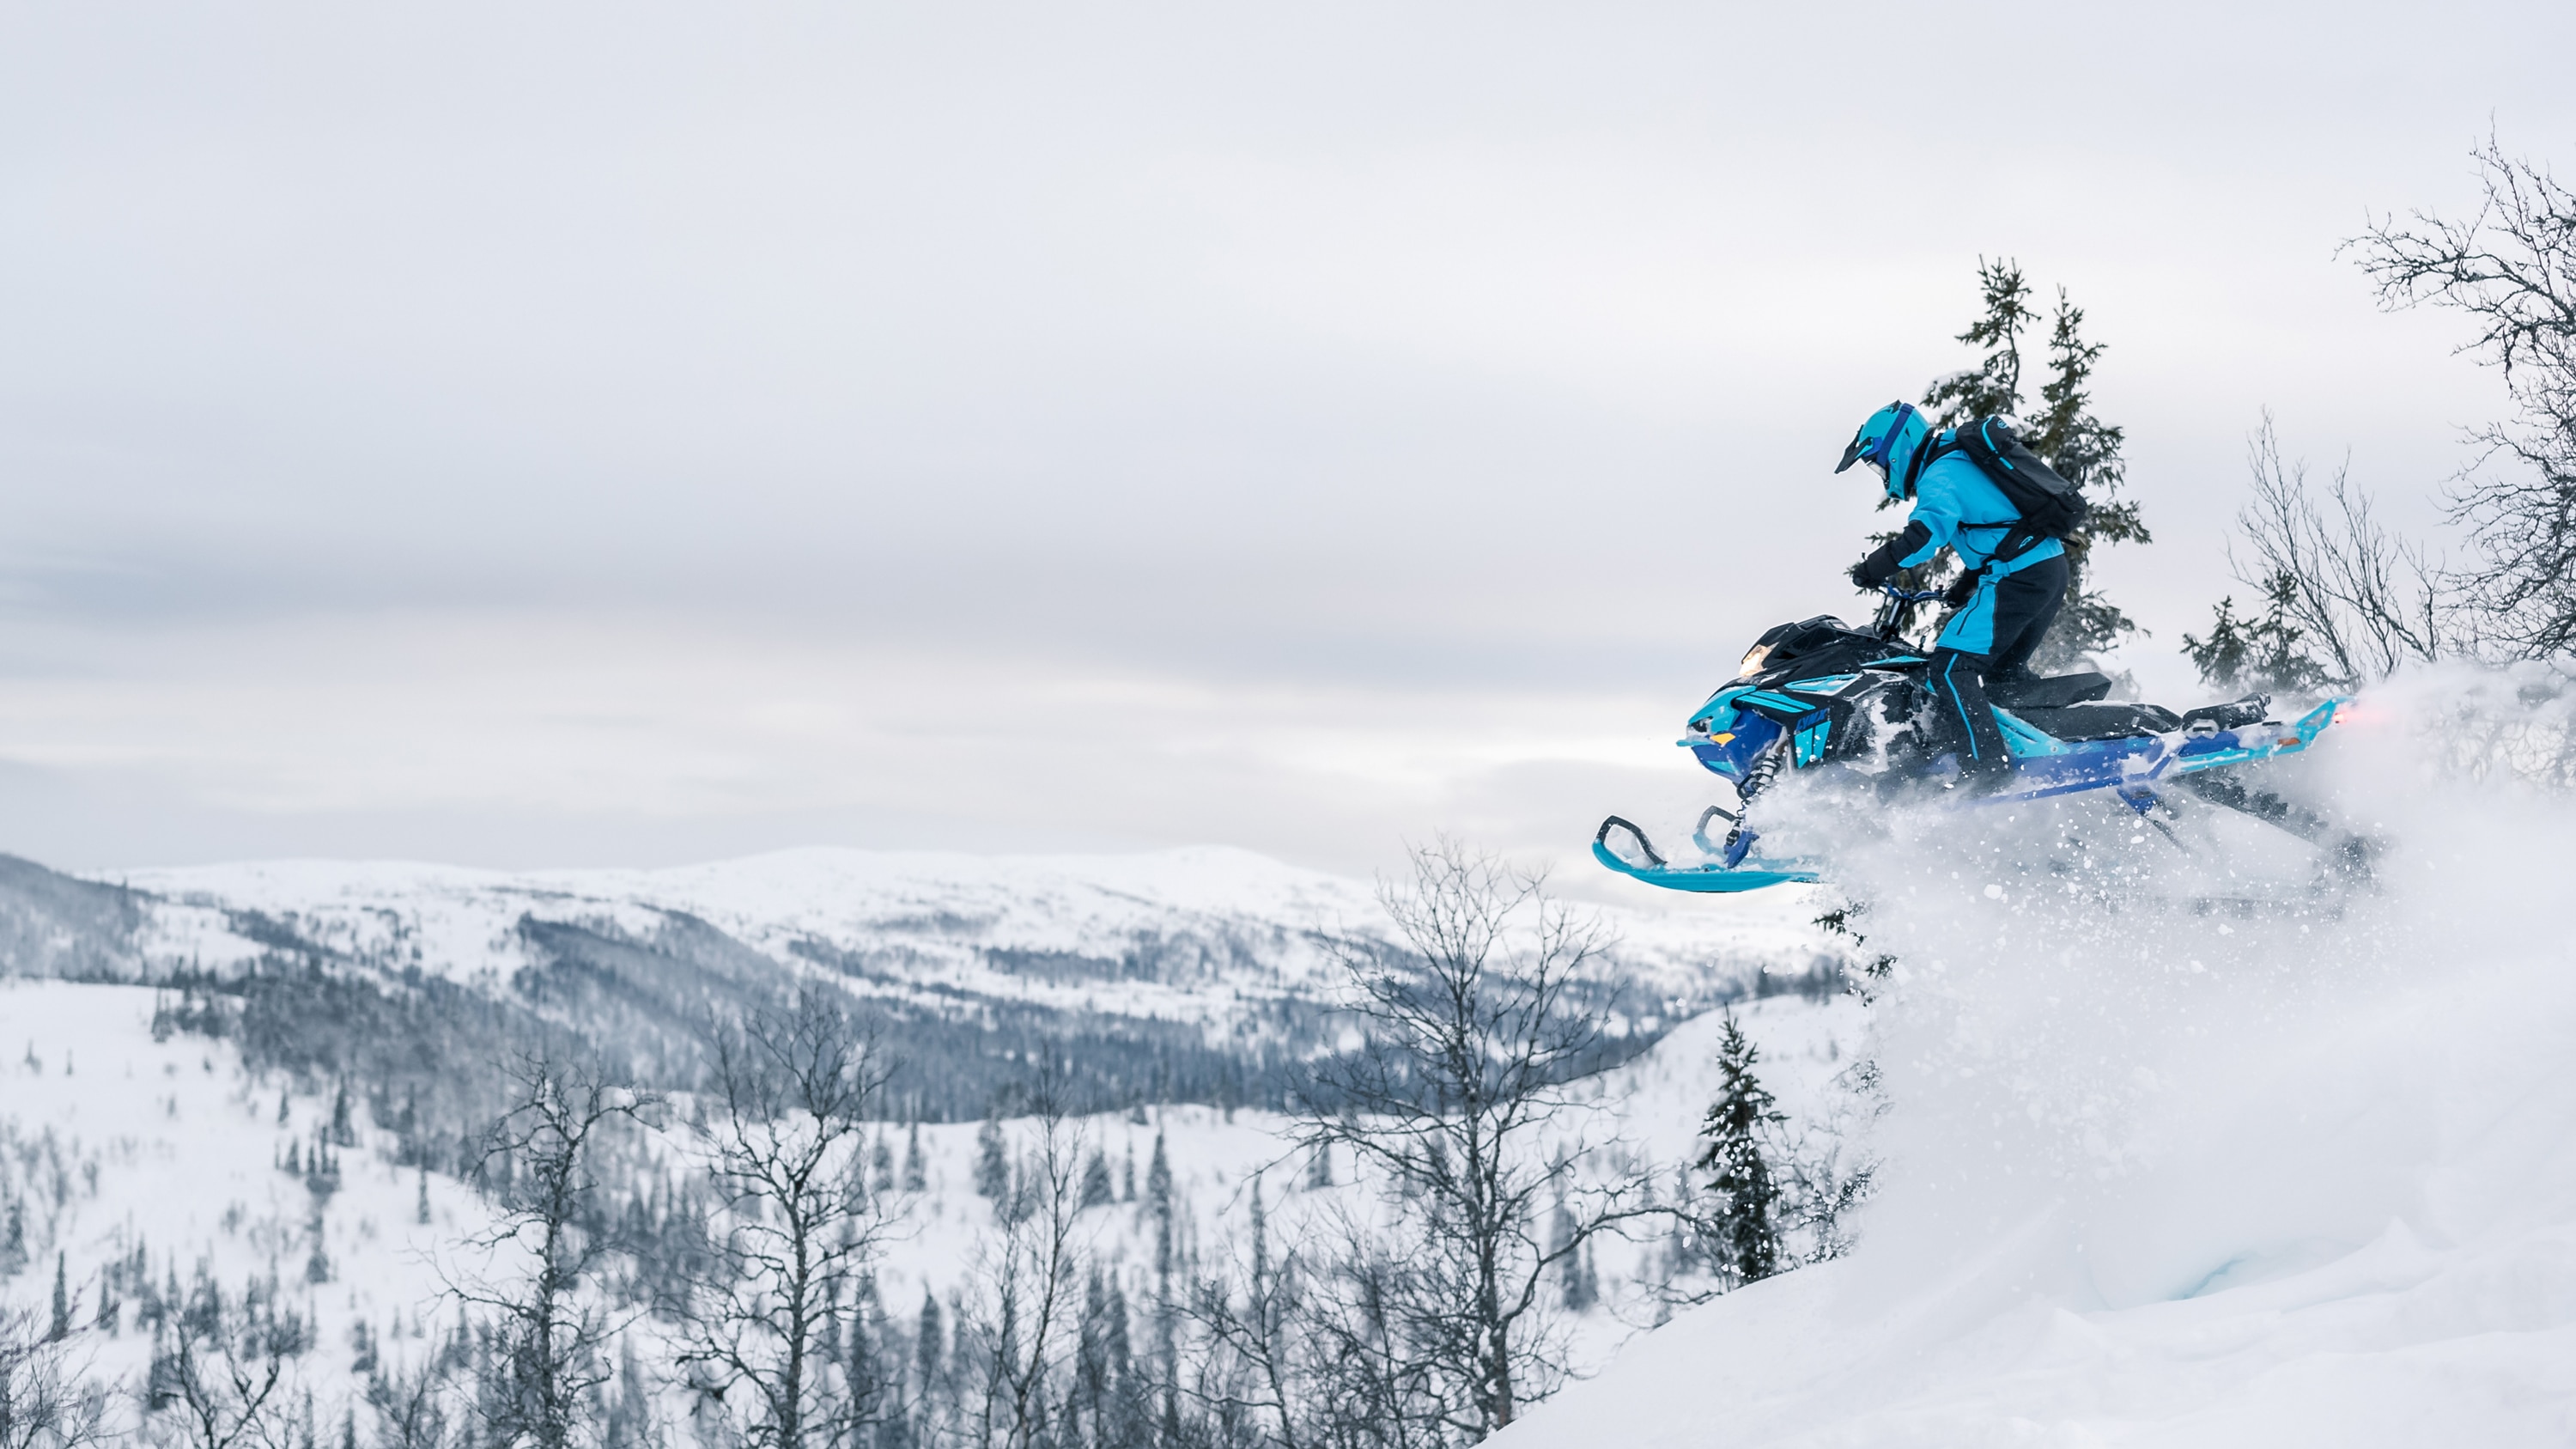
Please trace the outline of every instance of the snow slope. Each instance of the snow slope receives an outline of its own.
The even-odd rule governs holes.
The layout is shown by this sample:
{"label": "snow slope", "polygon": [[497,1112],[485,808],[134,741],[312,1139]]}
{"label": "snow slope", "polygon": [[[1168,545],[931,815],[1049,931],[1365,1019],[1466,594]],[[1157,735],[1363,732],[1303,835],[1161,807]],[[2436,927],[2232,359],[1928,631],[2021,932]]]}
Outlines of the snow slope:
{"label": "snow slope", "polygon": [[[280,1159],[328,1119],[330,1102],[288,1092],[284,1079],[247,1072],[229,1042],[152,1031],[155,992],[138,986],[0,978],[0,1041],[13,1056],[0,1066],[0,1199],[25,1203],[26,1262],[0,1279],[0,1307],[46,1312],[58,1257],[73,1301],[84,1359],[109,1377],[139,1375],[152,1343],[129,1301],[103,1317],[114,1296],[102,1269],[141,1250],[154,1283],[190,1281],[200,1268],[229,1290],[251,1279],[270,1280],[316,1327],[315,1349],[295,1370],[328,1409],[349,1386],[362,1343],[395,1363],[417,1359],[454,1319],[444,1284],[492,1272],[462,1241],[490,1225],[484,1200],[456,1179],[392,1165],[395,1139],[356,1116],[357,1145],[341,1152],[339,1189],[320,1203]],[[1077,1119],[1068,1125],[1083,1157],[1099,1151],[1131,1195],[1162,1135],[1172,1168],[1185,1252],[1211,1262],[1239,1244],[1246,1197],[1260,1177],[1279,1241],[1292,1240],[1300,1214],[1337,1202],[1357,1206],[1350,1183],[1313,1190],[1275,1114],[1182,1106]],[[927,1191],[894,1195],[895,1225],[877,1276],[888,1309],[909,1315],[927,1293],[947,1299],[963,1285],[994,1229],[993,1207],[970,1190],[977,1123],[921,1126]],[[1652,1052],[1589,1082],[1586,1096],[1647,1162],[1678,1165],[1714,1088],[1714,1015],[1670,1033]],[[1765,1073],[1793,1118],[1819,1117],[1834,1105],[1833,1077],[1849,1064],[1863,1025],[1857,1002],[1784,996],[1746,1004],[1740,1015],[1766,1055]],[[1650,1313],[1643,1244],[1603,1253],[1604,1307],[1576,1326],[1579,1361],[1597,1365]],[[1150,1220],[1131,1197],[1083,1213],[1083,1252],[1142,1295],[1152,1257]],[[1026,1151],[1034,1124],[1014,1120],[1004,1128]],[[880,1129],[898,1157],[909,1147],[904,1127]],[[330,1265],[323,1281],[311,1281],[317,1242]]]}
{"label": "snow slope", "polygon": [[2576,808],[2526,777],[2558,768],[2570,736],[2551,692],[2452,674],[2382,691],[2313,763],[2312,780],[2392,841],[2377,892],[2321,900],[2229,874],[2219,858],[2182,860],[2159,838],[2097,829],[2065,875],[2044,871],[2073,809],[1911,823],[1849,865],[1872,940],[1903,963],[1878,1005],[1874,1044],[1894,1110],[1882,1125],[1886,1185],[1853,1256],[1753,1286],[1679,1318],[1506,1433],[1508,1449],[1590,1446],[2565,1445],[2576,1440],[2576,980],[2562,923],[2564,862],[2576,858]]}
{"label": "snow slope", "polygon": [[[83,1358],[108,1375],[137,1373],[149,1357],[150,1341],[127,1300],[105,1321],[100,1311],[113,1301],[99,1270],[141,1248],[156,1285],[167,1275],[185,1285],[200,1264],[229,1291],[251,1278],[274,1279],[319,1328],[318,1357],[303,1370],[315,1381],[344,1381],[355,1327],[364,1322],[393,1346],[435,1327],[443,1246],[487,1221],[479,1197],[452,1179],[403,1170],[363,1148],[343,1154],[339,1187],[319,1214],[303,1180],[276,1165],[286,1143],[310,1141],[330,1103],[294,1098],[281,1121],[279,1087],[245,1073],[231,1044],[180,1033],[156,1039],[151,1029],[155,991],[135,986],[0,978],[0,1037],[10,1056],[0,1068],[0,1194],[24,1205],[27,1264],[0,1285],[0,1303],[45,1312],[59,1261],[84,1335]],[[324,1283],[307,1282],[317,1227],[333,1272]]]}

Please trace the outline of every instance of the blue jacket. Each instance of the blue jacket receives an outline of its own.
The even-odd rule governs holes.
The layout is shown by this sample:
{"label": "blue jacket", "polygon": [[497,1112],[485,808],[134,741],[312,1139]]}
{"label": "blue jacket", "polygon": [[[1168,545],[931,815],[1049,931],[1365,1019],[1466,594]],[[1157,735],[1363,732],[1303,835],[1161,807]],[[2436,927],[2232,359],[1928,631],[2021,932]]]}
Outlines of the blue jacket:
{"label": "blue jacket", "polygon": [[[1929,539],[1900,561],[1907,568],[1927,562],[1945,545],[1952,547],[1966,570],[1987,566],[1992,549],[2000,544],[2019,512],[1976,463],[1962,452],[1951,452],[1929,464],[1916,479],[1916,500],[1908,525],[1921,524]],[[1988,583],[2065,552],[2060,541],[2048,538],[2012,560],[1994,565],[1984,580]]]}

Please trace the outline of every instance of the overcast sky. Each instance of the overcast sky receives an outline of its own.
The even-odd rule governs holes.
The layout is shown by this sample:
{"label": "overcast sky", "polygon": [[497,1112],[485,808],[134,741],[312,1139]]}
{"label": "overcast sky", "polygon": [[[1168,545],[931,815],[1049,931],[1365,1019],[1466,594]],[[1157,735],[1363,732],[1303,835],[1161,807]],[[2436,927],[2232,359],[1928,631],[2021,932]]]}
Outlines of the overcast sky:
{"label": "overcast sky", "polygon": [[90,869],[280,854],[395,855],[502,865],[669,862],[808,843],[1044,850],[1229,842],[1332,868],[1364,868],[1443,828],[1516,849],[1579,850],[1603,811],[1677,807],[1702,792],[1675,729],[1763,626],[1855,602],[1839,576],[1874,526],[1866,484],[1828,469],[1860,416],[1960,365],[1978,257],[2008,255],[2084,307],[2103,358],[2098,411],[2128,429],[2130,478],[2158,540],[2103,567],[2109,591],[2151,629],[2132,667],[2165,695],[2188,687],[2174,650],[2223,591],[2246,437],[2270,407],[2288,450],[2352,472],[2415,522],[2501,394],[2441,314],[2383,315],[2338,243],[2387,209],[2465,210],[2477,141],[2571,164],[2576,6],[1045,5],[120,5],[0,3],[0,849]]}

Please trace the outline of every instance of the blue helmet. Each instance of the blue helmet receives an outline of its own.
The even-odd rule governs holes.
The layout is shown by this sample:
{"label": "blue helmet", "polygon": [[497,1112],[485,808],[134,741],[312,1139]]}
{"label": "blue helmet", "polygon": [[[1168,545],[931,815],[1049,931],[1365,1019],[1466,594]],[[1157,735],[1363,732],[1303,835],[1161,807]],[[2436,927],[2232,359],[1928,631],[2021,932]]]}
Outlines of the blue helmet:
{"label": "blue helmet", "polygon": [[1845,450],[1835,471],[1839,473],[1862,461],[1877,467],[1889,498],[1902,501],[1911,491],[1924,445],[1931,439],[1931,429],[1913,405],[1900,401],[1885,406],[1867,418]]}

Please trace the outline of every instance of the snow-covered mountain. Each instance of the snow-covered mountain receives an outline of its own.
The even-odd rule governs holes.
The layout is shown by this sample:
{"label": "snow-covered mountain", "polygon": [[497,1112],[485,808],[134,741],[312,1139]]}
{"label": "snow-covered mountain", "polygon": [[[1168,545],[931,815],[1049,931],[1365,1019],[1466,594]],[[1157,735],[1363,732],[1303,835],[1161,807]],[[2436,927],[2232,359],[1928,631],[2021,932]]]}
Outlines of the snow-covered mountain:
{"label": "snow-covered mountain", "polygon": [[[1202,1024],[1231,1023],[1247,1000],[1321,992],[1334,974],[1324,943],[1339,937],[1384,935],[1385,920],[1369,884],[1296,868],[1242,850],[1199,848],[1120,856],[1023,857],[805,849],[707,865],[657,870],[502,873],[426,865],[300,861],[134,872],[123,883],[177,904],[156,945],[236,961],[285,937],[351,959],[418,969],[461,982],[497,982],[546,961],[526,924],[569,927],[624,941],[651,940],[700,922],[783,968],[827,967],[896,997],[1007,999],[1067,1012],[1101,1011]],[[1618,975],[1655,996],[1695,1004],[1764,970],[1810,970],[1819,949],[1801,900],[1746,901],[1725,918],[1613,909]],[[183,932],[225,923],[201,941]]]}
{"label": "snow-covered mountain", "polygon": [[[938,1120],[975,1115],[1044,1053],[1070,1073],[1078,1101],[1097,1107],[1188,1099],[1230,1105],[1274,1100],[1286,1065],[1314,1051],[1330,1032],[1340,944],[1389,934],[1372,886],[1221,848],[1096,857],[998,857],[812,849],[668,870],[497,872],[418,864],[297,861],[134,872],[109,885],[0,860],[0,957],[14,973],[221,987],[234,1028],[273,1044],[269,1064],[384,1079],[412,1069],[423,1055],[492,1054],[499,1038],[568,1033],[650,1077],[684,1081],[706,1023],[777,999],[800,980],[826,979],[853,994],[902,1063],[896,1091],[904,1114]],[[1718,1001],[1828,982],[1839,965],[1799,897],[1690,912],[1600,911],[1615,938],[1586,987],[1614,1007],[1624,1051]],[[305,1058],[307,1017],[360,1036]],[[398,1088],[435,1104],[445,1080]]]}

